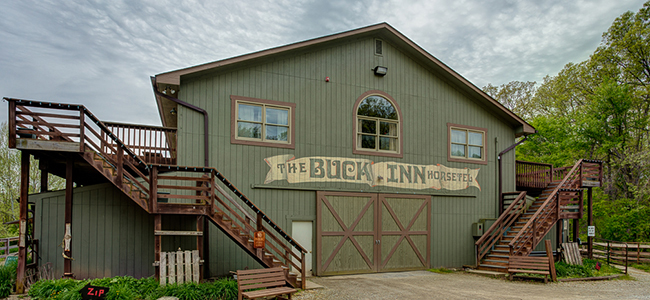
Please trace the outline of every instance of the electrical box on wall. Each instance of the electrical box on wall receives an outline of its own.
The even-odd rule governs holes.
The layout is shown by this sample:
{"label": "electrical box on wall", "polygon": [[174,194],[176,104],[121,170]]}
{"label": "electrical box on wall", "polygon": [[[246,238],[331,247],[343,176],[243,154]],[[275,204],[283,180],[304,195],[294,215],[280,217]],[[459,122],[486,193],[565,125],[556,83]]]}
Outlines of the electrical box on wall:
{"label": "electrical box on wall", "polygon": [[475,237],[479,237],[483,235],[484,231],[484,223],[473,223],[472,226],[472,235]]}

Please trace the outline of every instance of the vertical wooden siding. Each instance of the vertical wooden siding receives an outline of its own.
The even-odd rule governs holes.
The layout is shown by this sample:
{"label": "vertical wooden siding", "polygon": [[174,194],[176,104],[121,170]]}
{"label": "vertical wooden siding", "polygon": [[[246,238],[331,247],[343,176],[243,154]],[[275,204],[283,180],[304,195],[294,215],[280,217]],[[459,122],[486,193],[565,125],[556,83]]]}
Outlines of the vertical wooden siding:
{"label": "vertical wooden siding", "polygon": [[[435,191],[432,203],[432,266],[457,266],[473,262],[473,240],[470,233],[471,224],[481,218],[494,218],[497,210],[496,154],[514,143],[514,129],[498,117],[485,110],[484,104],[478,103],[385,41],[383,57],[374,56],[374,39],[366,38],[349,43],[255,65],[196,78],[183,79],[179,96],[182,100],[206,109],[210,116],[210,163],[223,173],[281,226],[289,231],[291,227],[286,214],[308,219],[315,219],[315,193],[286,190],[254,189],[250,185],[263,183],[269,169],[262,159],[275,155],[292,154],[296,157],[317,156],[362,157],[378,162],[389,161],[418,164],[442,164],[451,168],[481,168],[478,178],[482,191],[472,188],[461,191]],[[296,103],[296,150],[230,144],[230,95],[235,95]],[[372,89],[379,89],[391,95],[403,111],[403,159],[352,154],[353,105],[360,94]],[[447,122],[487,129],[487,165],[447,162]],[[201,165],[203,161],[203,120],[200,114],[180,107],[178,117],[179,165]],[[213,274],[224,274],[228,271],[249,264],[249,259],[214,228],[210,242],[212,255],[210,263]],[[351,191],[402,193],[409,190],[353,184],[313,183],[291,185],[298,187],[333,188]],[[514,151],[504,156],[504,191],[514,191]],[[378,64],[388,67],[388,74],[384,77],[374,76],[371,70]],[[456,195],[461,194],[469,197],[445,197],[444,193]],[[288,184],[281,181],[271,184],[281,186]],[[324,82],[329,75],[330,83]]]}
{"label": "vertical wooden siding", "polygon": [[[101,184],[74,189],[73,203],[72,240],[72,271],[77,279],[90,278],[98,278],[129,275],[138,278],[153,275],[154,248],[153,218],[130,200],[111,184]],[[36,237],[39,241],[42,263],[51,262],[54,268],[54,278],[61,278],[63,274],[63,261],[61,243],[64,233],[64,190],[34,195],[29,198],[36,203],[35,228]]]}

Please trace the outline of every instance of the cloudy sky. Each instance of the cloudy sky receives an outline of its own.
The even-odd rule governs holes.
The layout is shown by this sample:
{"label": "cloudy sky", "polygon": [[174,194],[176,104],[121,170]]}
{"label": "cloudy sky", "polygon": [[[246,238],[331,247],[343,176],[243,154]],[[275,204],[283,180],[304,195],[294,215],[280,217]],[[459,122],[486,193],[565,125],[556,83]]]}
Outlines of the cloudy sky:
{"label": "cloudy sky", "polygon": [[[160,125],[149,76],[176,69],[235,56],[383,22],[387,22],[479,87],[489,84],[498,85],[514,80],[540,82],[545,75],[555,75],[566,63],[584,61],[599,45],[602,35],[619,15],[627,11],[637,12],[643,5],[642,0],[503,0],[377,0],[349,1],[342,0],[312,1],[308,0],[180,1],[151,0],[147,1],[87,1],[3,0],[0,25],[0,96],[83,104],[104,120]],[[0,109],[0,123],[7,120],[7,107],[4,101]]]}

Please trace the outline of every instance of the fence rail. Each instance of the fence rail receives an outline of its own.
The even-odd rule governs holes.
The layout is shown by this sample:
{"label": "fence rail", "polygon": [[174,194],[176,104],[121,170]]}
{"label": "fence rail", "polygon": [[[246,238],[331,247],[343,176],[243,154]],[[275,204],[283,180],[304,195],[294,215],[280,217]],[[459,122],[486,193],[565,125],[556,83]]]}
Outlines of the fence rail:
{"label": "fence rail", "polygon": [[[630,263],[638,263],[636,264],[650,263],[650,243],[634,242],[621,242],[598,238],[594,238],[592,257],[598,259],[605,260],[610,264],[625,266],[625,272],[627,275],[627,268]],[[583,256],[587,256],[589,254],[586,248],[582,247],[580,251]]]}
{"label": "fence rail", "polygon": [[17,237],[0,238],[0,258],[5,258],[10,255],[11,255],[11,250],[14,249],[18,249],[18,245],[19,237],[15,236]]}
{"label": "fence rail", "polygon": [[[176,154],[177,130],[174,128],[143,125],[116,123],[114,122],[104,122],[110,132],[116,135],[128,147],[145,161],[151,164],[161,164],[176,165]],[[101,133],[106,136],[106,131]],[[110,144],[115,147],[115,142]]]}

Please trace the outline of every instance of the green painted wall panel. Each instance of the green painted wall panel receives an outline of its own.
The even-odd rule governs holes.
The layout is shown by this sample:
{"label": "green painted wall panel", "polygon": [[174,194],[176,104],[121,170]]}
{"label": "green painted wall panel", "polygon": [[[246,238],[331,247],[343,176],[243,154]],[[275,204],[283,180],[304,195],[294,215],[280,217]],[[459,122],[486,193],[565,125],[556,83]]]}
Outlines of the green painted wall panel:
{"label": "green painted wall panel", "polygon": [[[454,86],[385,41],[383,58],[374,56],[374,39],[368,38],[352,42],[243,68],[191,78],[183,78],[178,98],[208,110],[209,116],[210,162],[283,228],[290,231],[292,221],[286,218],[287,214],[306,219],[315,220],[315,192],[252,188],[262,184],[269,169],[263,159],[274,155],[291,154],[298,158],[312,156],[367,158],[376,162],[393,161],[416,164],[440,164],[456,168],[480,168],[478,179],[482,190],[472,188],[461,191],[433,191],[431,213],[432,227],[431,252],[432,266],[458,266],[473,262],[473,239],[470,234],[471,224],[482,218],[494,218],[497,210],[497,179],[496,154],[514,143],[514,130],[499,117],[486,110],[485,105],[470,98]],[[286,149],[230,144],[231,95],[257,98],[296,103],[296,149]],[[402,110],[403,142],[403,159],[352,154],[353,132],[353,106],[358,97],[367,90],[380,89],[393,97]],[[487,165],[447,162],[447,123],[487,128]],[[179,165],[203,165],[203,115],[179,106],[178,121]],[[245,266],[252,267],[257,264],[217,229],[210,228],[210,273],[220,275]],[[290,185],[314,190],[327,189],[384,193],[411,192],[404,189],[342,183],[305,183]],[[510,152],[503,157],[504,191],[514,191],[514,153]],[[386,77],[376,77],[370,70],[379,64],[389,67]],[[287,186],[286,181],[276,181],[269,185]],[[467,197],[450,197],[444,195],[464,195]],[[324,82],[329,75],[330,83]]]}
{"label": "green painted wall panel", "polygon": [[[145,212],[109,183],[84,187],[75,188],[73,196],[72,245],[72,270],[77,278],[98,278],[127,275],[139,278],[153,275],[154,250],[153,217]],[[37,210],[35,218],[35,233],[40,242],[41,263],[52,262],[54,270],[54,278],[60,278],[63,274],[63,259],[61,255],[62,250],[60,244],[64,234],[64,211],[65,195],[64,191],[52,192],[30,195],[30,201],[36,202]]]}

